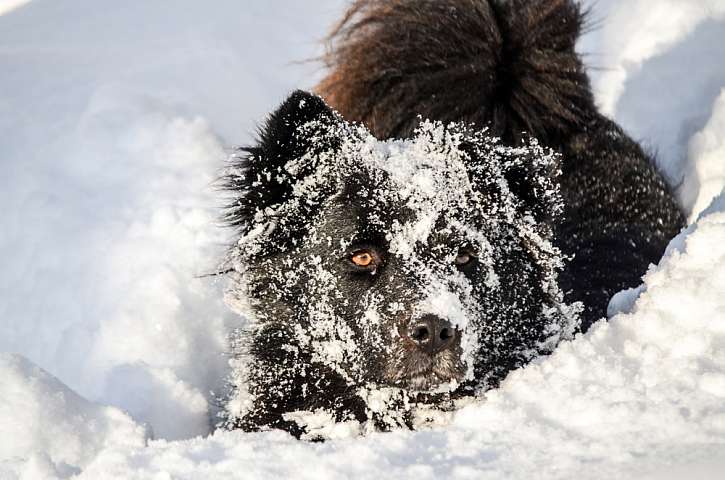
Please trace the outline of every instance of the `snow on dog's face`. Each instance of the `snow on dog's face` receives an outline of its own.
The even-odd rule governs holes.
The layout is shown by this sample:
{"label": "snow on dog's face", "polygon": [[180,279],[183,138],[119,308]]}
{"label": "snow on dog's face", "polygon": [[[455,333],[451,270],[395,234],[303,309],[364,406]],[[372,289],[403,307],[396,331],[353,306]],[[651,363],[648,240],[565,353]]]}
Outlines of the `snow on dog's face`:
{"label": "snow on dog's face", "polygon": [[388,419],[388,423],[406,423],[389,411],[406,410],[416,401],[468,393],[495,384],[507,372],[551,348],[575,327],[576,312],[563,304],[555,279],[562,262],[558,251],[550,244],[551,222],[561,210],[556,179],[558,157],[541,149],[535,142],[519,148],[504,147],[485,135],[462,126],[423,122],[411,140],[378,141],[362,127],[350,125],[328,109],[320,99],[298,91],[271,118],[259,144],[230,171],[229,184],[242,193],[230,211],[230,220],[241,228],[241,236],[232,254],[235,275],[229,298],[251,322],[239,365],[235,414],[246,418],[242,426],[282,426],[301,411],[328,410],[334,420]]}

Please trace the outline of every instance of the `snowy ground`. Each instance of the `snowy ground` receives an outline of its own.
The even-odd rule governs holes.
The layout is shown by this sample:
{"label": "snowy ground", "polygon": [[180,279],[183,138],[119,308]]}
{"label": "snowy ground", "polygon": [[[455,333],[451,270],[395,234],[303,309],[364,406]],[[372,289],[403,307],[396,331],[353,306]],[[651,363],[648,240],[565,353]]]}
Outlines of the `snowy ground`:
{"label": "snowy ground", "polygon": [[601,26],[581,40],[601,108],[658,153],[660,166],[679,188],[683,203],[692,213],[693,225],[673,242],[664,259],[646,275],[643,289],[618,295],[610,307],[622,313],[559,348],[555,354],[512,374],[500,389],[454,415],[448,427],[420,432],[398,432],[317,444],[300,443],[280,433],[210,432],[215,412],[211,390],[219,390],[226,372],[225,333],[241,322],[222,305],[222,285],[198,275],[213,271],[228,234],[215,226],[218,201],[212,183],[230,147],[250,140],[256,122],[293,88],[312,86],[319,73],[315,64],[292,62],[319,54],[318,40],[341,11],[343,0],[259,2],[195,1],[0,0],[0,246],[0,352],[0,398],[0,478],[257,478],[287,476],[315,478],[372,477],[541,478],[715,478],[725,466],[725,226],[725,195],[712,202],[725,185],[725,0],[598,0],[592,13]]}

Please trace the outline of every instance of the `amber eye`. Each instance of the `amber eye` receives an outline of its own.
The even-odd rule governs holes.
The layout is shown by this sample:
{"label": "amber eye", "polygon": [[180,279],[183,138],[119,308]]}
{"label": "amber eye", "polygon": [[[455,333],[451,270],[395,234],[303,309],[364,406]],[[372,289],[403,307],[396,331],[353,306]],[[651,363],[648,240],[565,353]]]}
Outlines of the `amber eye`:
{"label": "amber eye", "polygon": [[470,263],[476,256],[470,252],[466,251],[460,251],[458,255],[455,259],[454,262],[457,266],[461,267],[466,265]]}
{"label": "amber eye", "polygon": [[363,250],[355,253],[352,255],[351,260],[354,264],[360,267],[368,267],[374,263],[374,259],[371,253]]}

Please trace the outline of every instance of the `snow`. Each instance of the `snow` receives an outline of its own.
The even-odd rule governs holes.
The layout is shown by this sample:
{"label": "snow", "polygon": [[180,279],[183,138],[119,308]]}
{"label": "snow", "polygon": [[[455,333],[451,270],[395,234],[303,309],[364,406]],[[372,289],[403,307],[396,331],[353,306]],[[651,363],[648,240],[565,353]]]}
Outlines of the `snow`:
{"label": "snow", "polygon": [[308,477],[581,478],[701,478],[716,478],[725,466],[725,201],[721,194],[725,180],[725,69],[721,61],[725,32],[725,3],[721,0],[600,0],[592,4],[600,26],[579,43],[591,69],[598,104],[640,140],[657,151],[659,165],[679,187],[679,195],[696,223],[674,240],[660,264],[649,271],[640,289],[618,295],[609,310],[621,314],[558,348],[554,354],[511,374],[502,387],[440,422],[448,425],[417,432],[399,431],[310,445],[280,433],[210,432],[216,410],[215,397],[228,370],[226,333],[243,321],[222,305],[222,283],[198,275],[213,272],[228,243],[228,233],[216,228],[218,200],[213,184],[230,146],[248,141],[256,123],[294,88],[312,86],[320,73],[314,64],[291,63],[320,53],[317,41],[339,15],[343,1],[247,3],[231,1],[117,2],[32,0],[0,2],[0,205],[0,351],[13,353],[0,358],[0,478],[231,478]]}
{"label": "snow", "polygon": [[725,181],[725,138],[722,133],[725,132],[725,88],[723,88],[713,107],[712,115],[703,128],[690,138],[688,145],[688,152],[689,164],[687,164],[682,189],[682,198],[683,202],[691,213],[691,220],[695,219],[721,191]]}
{"label": "snow", "polygon": [[[150,5],[142,0],[102,6],[90,0],[69,2],[35,1],[0,16],[0,60],[3,70],[0,105],[0,201],[5,208],[0,220],[0,299],[0,351],[20,353],[87,398],[123,408],[140,421],[149,423],[158,438],[183,438],[208,433],[216,412],[211,390],[220,390],[227,370],[226,333],[241,320],[224,306],[222,282],[198,276],[214,272],[229,242],[227,231],[217,227],[221,202],[214,185],[230,147],[249,138],[256,119],[260,119],[296,85],[311,77],[309,66],[286,67],[290,61],[314,54],[315,39],[332,19],[287,29],[270,29],[272,20],[284,25],[295,24],[303,9],[289,1],[286,10],[271,17],[264,8],[252,6],[241,12],[234,1],[218,2],[211,8],[192,1]],[[251,55],[245,46],[265,37],[269,49]],[[274,59],[270,51],[285,52],[285,57]]]}
{"label": "snow", "polygon": [[586,63],[592,67],[592,77],[597,103],[605,114],[612,116],[635,138],[657,153],[659,165],[672,183],[678,185],[683,181],[682,172],[688,156],[688,139],[706,123],[713,105],[725,82],[725,71],[718,60],[722,55],[722,33],[725,28],[725,2],[721,0],[609,0],[584,2],[592,8],[591,18],[599,27],[581,41],[578,50],[585,54]]}
{"label": "snow", "polygon": [[11,11],[29,2],[31,0],[0,0],[0,15]]}
{"label": "snow", "polygon": [[[143,447],[148,433],[126,413],[117,408],[92,403],[79,396],[60,381],[21,356],[2,353],[0,357],[0,377],[3,381],[3,400],[0,404],[0,429],[4,439],[0,444],[0,459],[22,458],[30,454],[29,460],[40,465],[52,466],[52,470],[65,470],[70,473],[76,473],[96,457],[99,452],[114,445],[129,447]],[[0,464],[0,477],[4,478],[2,464]],[[22,407],[22,414],[17,410]]]}

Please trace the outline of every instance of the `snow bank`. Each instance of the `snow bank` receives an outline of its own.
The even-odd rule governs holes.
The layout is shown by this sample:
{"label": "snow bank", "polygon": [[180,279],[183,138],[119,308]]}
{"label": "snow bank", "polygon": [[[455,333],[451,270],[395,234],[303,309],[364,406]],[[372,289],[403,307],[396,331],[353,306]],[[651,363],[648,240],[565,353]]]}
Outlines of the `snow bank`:
{"label": "snow bank", "polygon": [[612,116],[634,137],[656,153],[658,164],[673,184],[681,184],[688,153],[688,140],[696,132],[703,128],[725,81],[725,72],[720,61],[725,27],[725,3],[721,0],[599,0],[584,3],[592,7],[591,19],[596,28],[580,42],[578,50],[585,54],[586,63],[591,66],[592,82],[598,104],[605,114]]}
{"label": "snow bank", "polygon": [[725,185],[725,125],[725,88],[723,88],[713,107],[712,115],[703,129],[695,134],[690,140],[688,146],[689,152],[687,169],[684,178],[684,183],[682,187],[682,198],[685,205],[691,213],[691,222],[699,215],[722,190]]}
{"label": "snow bank", "polygon": [[[225,234],[214,228],[218,202],[210,186],[229,145],[248,142],[255,123],[293,88],[314,85],[315,65],[289,63],[316,55],[318,39],[339,14],[343,0],[239,4],[235,1],[116,2],[35,0],[27,3],[0,1],[0,191],[0,351],[17,352],[58,378],[54,380],[23,359],[4,356],[0,366],[0,477],[65,478],[83,470],[79,478],[230,478],[243,476],[430,477],[522,478],[526,477],[713,478],[725,467],[723,337],[724,203],[721,197],[688,235],[677,238],[662,264],[647,275],[645,288],[619,295],[611,310],[625,312],[562,347],[553,356],[513,374],[501,389],[458,413],[448,427],[415,433],[402,431],[316,445],[298,442],[278,433],[217,432],[208,438],[168,441],[207,433],[214,408],[209,389],[218,389],[226,372],[225,333],[240,321],[222,306],[221,285],[196,276],[213,270],[225,247]],[[599,103],[639,139],[657,149],[660,165],[681,188],[682,198],[695,217],[723,187],[723,152],[725,5],[721,0],[600,0],[592,3],[601,26],[582,40]],[[144,428],[146,424],[158,439],[143,448]]]}
{"label": "snow bank", "polygon": [[0,444],[0,459],[8,459],[0,464],[0,478],[6,478],[10,473],[7,468],[24,460],[21,471],[28,478],[76,473],[102,450],[115,446],[130,447],[144,447],[147,431],[133,421],[129,415],[116,408],[91,403],[81,397],[58,380],[20,356],[0,353],[0,376],[3,384],[0,399],[0,430],[2,437]]}

